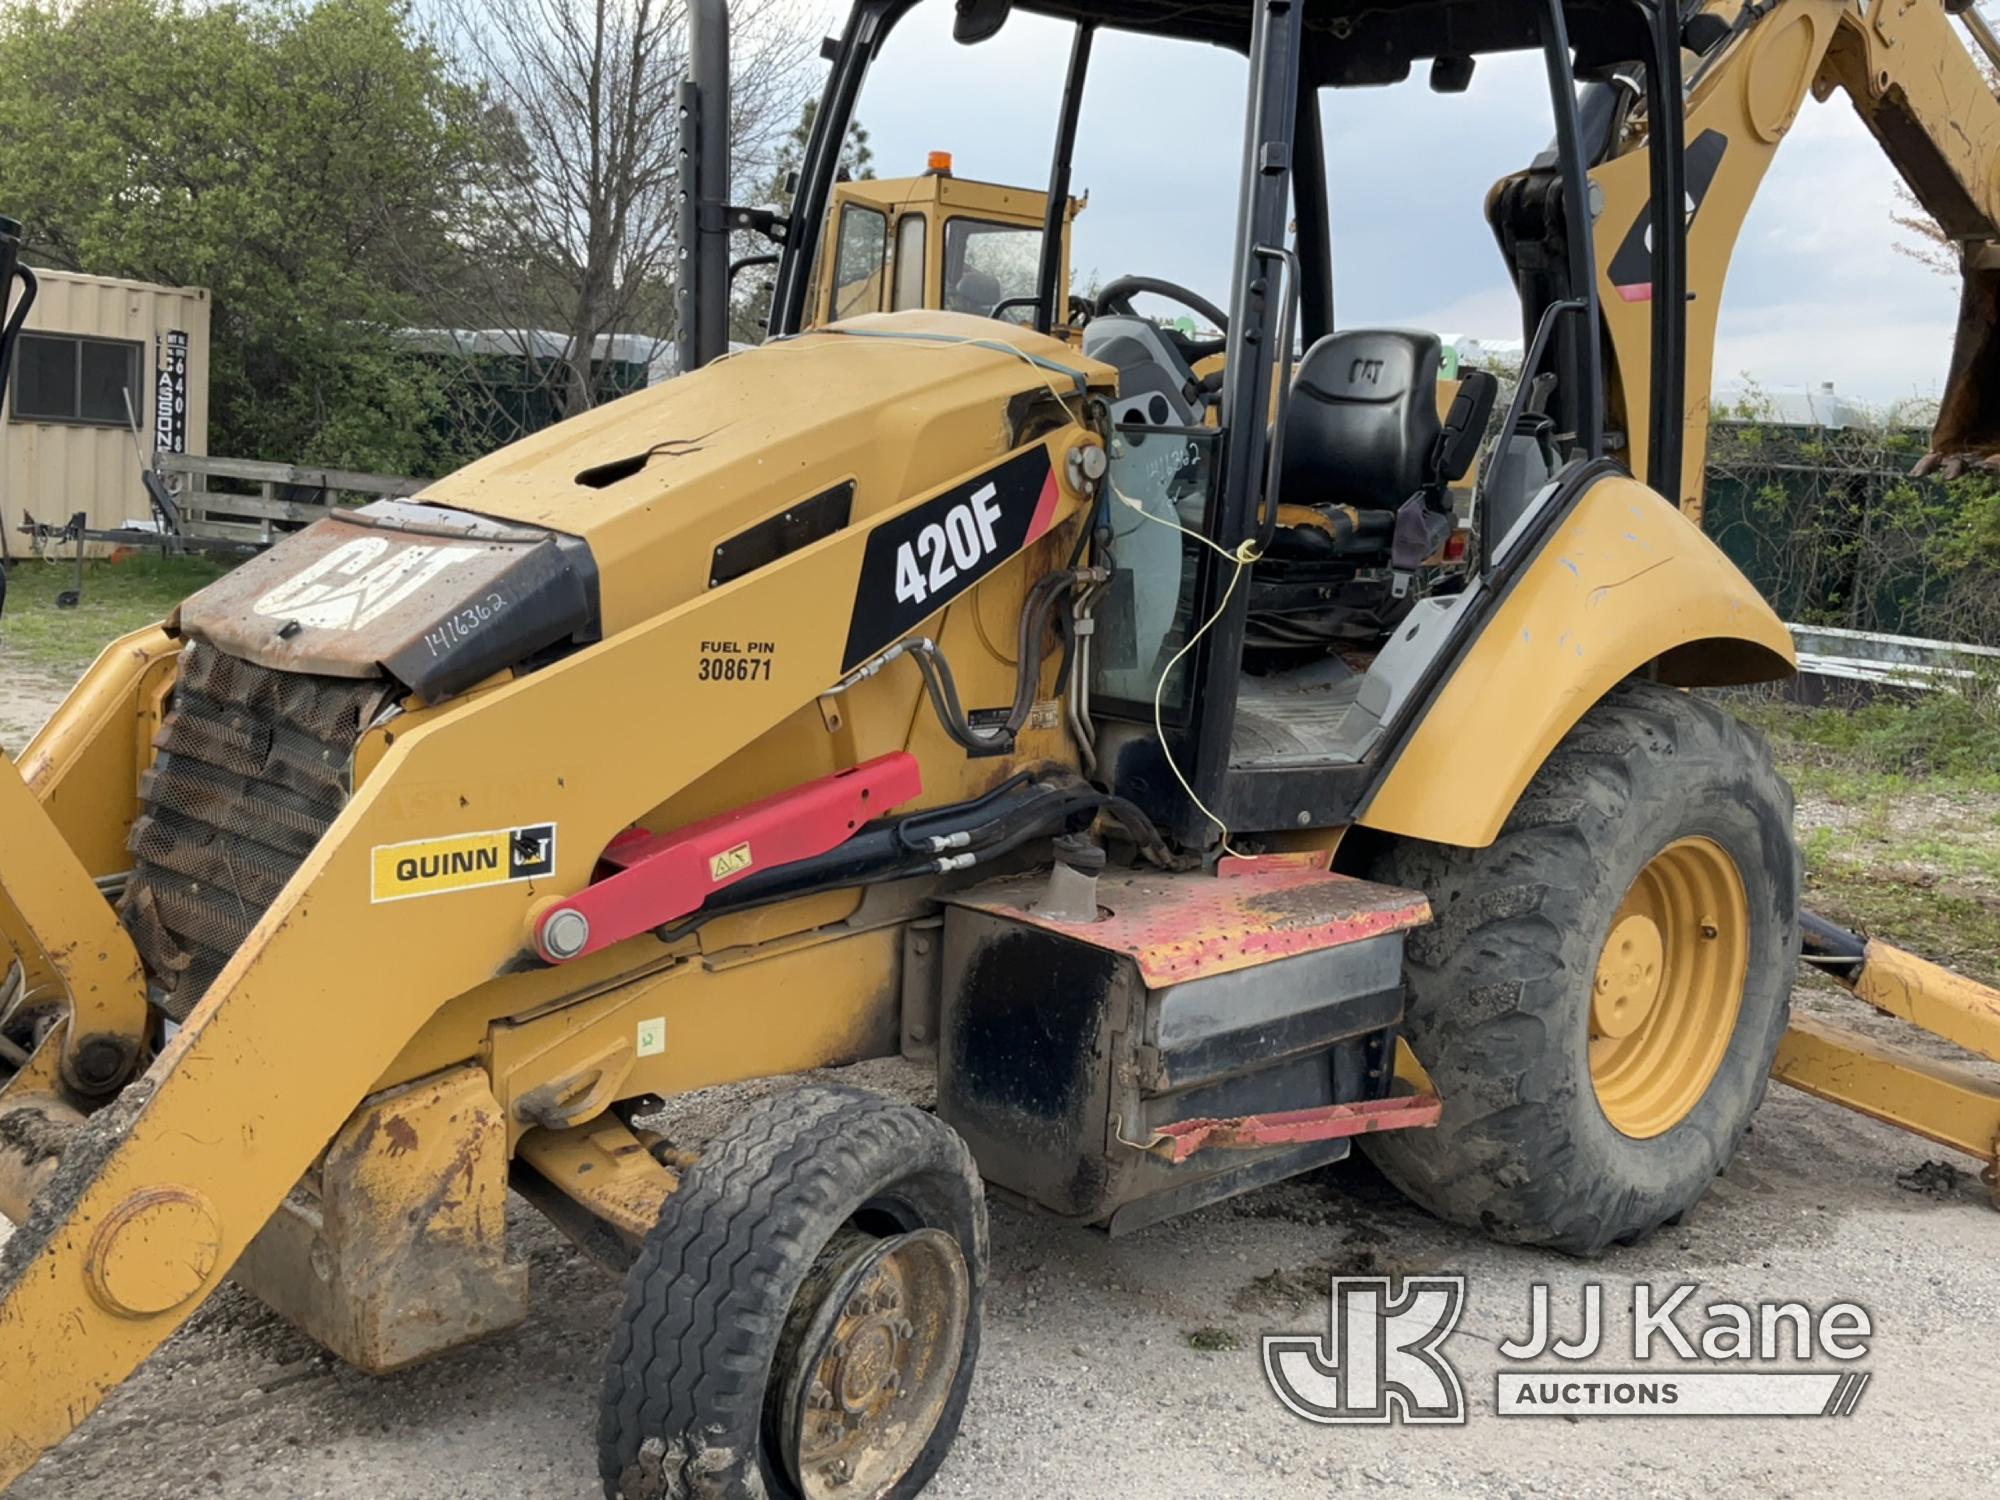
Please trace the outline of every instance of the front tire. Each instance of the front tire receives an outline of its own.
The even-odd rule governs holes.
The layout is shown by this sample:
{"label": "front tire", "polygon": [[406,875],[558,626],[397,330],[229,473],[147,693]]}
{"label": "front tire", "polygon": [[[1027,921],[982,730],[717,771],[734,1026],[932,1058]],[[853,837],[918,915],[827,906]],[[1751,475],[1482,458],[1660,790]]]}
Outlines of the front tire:
{"label": "front tire", "polygon": [[1732,1157],[1760,1101],[1787,1018],[1798,940],[1800,862],[1791,827],[1792,797],[1760,737],[1714,706],[1654,683],[1619,687],[1583,717],[1534,777],[1493,846],[1478,851],[1406,840],[1390,847],[1371,876],[1428,894],[1435,920],[1407,943],[1408,1039],[1445,1100],[1439,1128],[1364,1138],[1364,1150],[1406,1195],[1435,1214],[1508,1241],[1589,1254],[1640,1239],[1691,1208]]}
{"label": "front tire", "polygon": [[754,1103],[707,1147],[665,1206],[632,1271],[610,1354],[600,1409],[599,1468],[610,1500],[771,1496],[799,1500],[905,1500],[927,1484],[955,1438],[977,1359],[988,1230],[980,1181],[964,1142],[936,1117],[858,1090],[814,1085],[795,1088]]}

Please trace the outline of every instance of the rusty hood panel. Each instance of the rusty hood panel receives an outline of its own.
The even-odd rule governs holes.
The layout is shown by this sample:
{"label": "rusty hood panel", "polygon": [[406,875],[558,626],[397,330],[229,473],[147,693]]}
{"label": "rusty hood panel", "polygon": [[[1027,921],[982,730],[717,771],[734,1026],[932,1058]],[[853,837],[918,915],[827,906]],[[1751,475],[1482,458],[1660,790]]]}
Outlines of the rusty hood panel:
{"label": "rusty hood panel", "polygon": [[575,538],[440,507],[389,500],[317,521],[186,600],[177,617],[181,633],[266,668],[344,678],[388,677],[433,702],[559,642],[595,639],[595,571],[587,548]]}

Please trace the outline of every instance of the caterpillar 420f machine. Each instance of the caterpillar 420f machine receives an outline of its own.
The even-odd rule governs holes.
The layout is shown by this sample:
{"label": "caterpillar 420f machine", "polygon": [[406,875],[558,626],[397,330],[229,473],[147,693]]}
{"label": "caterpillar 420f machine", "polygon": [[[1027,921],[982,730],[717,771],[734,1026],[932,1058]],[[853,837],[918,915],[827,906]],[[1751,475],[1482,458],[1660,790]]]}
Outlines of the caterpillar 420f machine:
{"label": "caterpillar 420f machine", "polygon": [[[719,0],[696,0],[687,140],[685,375],[497,452],[418,495],[317,523],[110,648],[0,782],[0,918],[17,956],[0,1003],[0,1209],[19,1223],[0,1260],[0,1484],[69,1432],[231,1273],[353,1364],[388,1371],[522,1319],[530,1293],[504,1242],[510,1184],[629,1282],[608,1360],[599,1451],[610,1493],[902,1497],[931,1476],[955,1433],[979,1348],[988,1190],[1114,1234],[1341,1156],[1357,1136],[1418,1203],[1505,1239],[1591,1253],[1684,1213],[1729,1160],[1773,1071],[1991,1159],[2000,1100],[1982,1081],[1786,1024],[1802,922],[1790,796],[1758,740],[1686,688],[1781,678],[1794,666],[1787,631],[1695,524],[1711,349],[1726,261],[1756,186],[1807,94],[1844,90],[1966,257],[1966,306],[1936,444],[1952,460],[1999,452],[2000,109],[1940,0],[1789,0],[1685,7],[1649,0],[959,0],[958,37],[976,44],[1020,8],[1075,23],[1028,324],[936,308],[870,313],[803,332],[823,256],[840,145],[869,65],[914,0],[857,0],[837,46],[777,267],[769,343],[725,359],[728,204],[726,31]],[[1440,416],[1434,334],[1334,326],[1321,91],[1397,79],[1419,64],[1445,92],[1508,49],[1544,58],[1555,144],[1492,190],[1487,214],[1520,290],[1528,357],[1490,444],[1496,381],[1468,374]],[[1243,52],[1250,82],[1230,285],[1218,304],[1137,273],[1073,303],[1059,268],[1079,110],[1099,29],[1132,28]],[[935,1066],[935,1115],[841,1087],[781,1091],[693,1150],[647,1127],[662,1097],[721,1082],[897,1053]],[[1877,1003],[1991,1052],[1995,999],[1894,952],[1808,921],[1808,952]],[[1137,291],[1180,297],[1222,334],[1209,342],[1133,313]],[[1451,496],[1477,460],[1470,512]]]}

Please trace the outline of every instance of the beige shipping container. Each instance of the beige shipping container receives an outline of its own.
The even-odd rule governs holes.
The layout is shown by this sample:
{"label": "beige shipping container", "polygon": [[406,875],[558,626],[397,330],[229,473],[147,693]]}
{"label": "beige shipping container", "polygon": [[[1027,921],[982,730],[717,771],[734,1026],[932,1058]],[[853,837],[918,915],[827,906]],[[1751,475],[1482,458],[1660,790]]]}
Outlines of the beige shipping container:
{"label": "beige shipping container", "polygon": [[40,289],[19,341],[0,429],[0,511],[16,556],[28,549],[20,529],[26,513],[57,527],[81,509],[92,529],[110,529],[152,518],[126,418],[125,393],[129,389],[142,449],[149,464],[156,450],[207,454],[211,302],[206,288],[168,286],[36,268]]}

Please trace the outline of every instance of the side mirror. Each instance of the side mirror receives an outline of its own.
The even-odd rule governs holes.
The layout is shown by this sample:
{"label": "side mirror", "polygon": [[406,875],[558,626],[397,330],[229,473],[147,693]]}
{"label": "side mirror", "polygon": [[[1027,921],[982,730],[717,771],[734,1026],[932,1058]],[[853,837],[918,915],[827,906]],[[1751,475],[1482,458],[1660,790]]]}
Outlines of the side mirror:
{"label": "side mirror", "polygon": [[[33,271],[19,262],[24,227],[12,218],[0,217],[0,395],[4,395],[15,343],[37,293],[38,283]],[[15,301],[15,282],[20,282],[20,297]]]}
{"label": "side mirror", "polygon": [[961,44],[972,44],[988,40],[999,32],[1010,14],[1012,0],[958,0],[953,30],[954,39]]}
{"label": "side mirror", "polygon": [[1430,88],[1438,94],[1460,94],[1467,90],[1475,73],[1476,59],[1469,55],[1462,56],[1440,55],[1433,60],[1430,76]]}
{"label": "side mirror", "polygon": [[[19,262],[23,229],[20,222],[0,216],[0,403],[4,400],[15,343],[37,294],[38,283],[32,270]],[[6,563],[0,559],[0,611],[4,611],[7,579]],[[14,302],[14,285],[18,278],[21,285],[19,300]]]}

